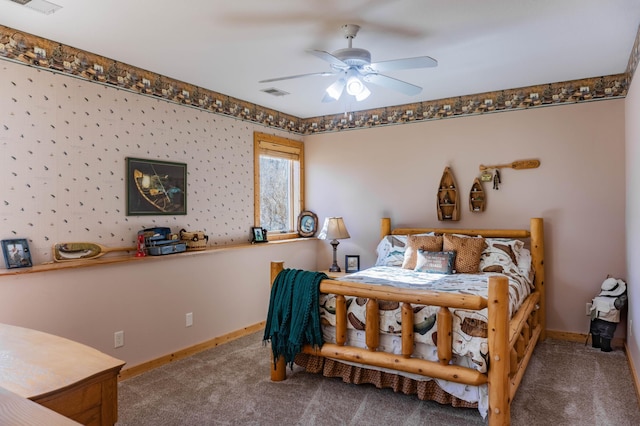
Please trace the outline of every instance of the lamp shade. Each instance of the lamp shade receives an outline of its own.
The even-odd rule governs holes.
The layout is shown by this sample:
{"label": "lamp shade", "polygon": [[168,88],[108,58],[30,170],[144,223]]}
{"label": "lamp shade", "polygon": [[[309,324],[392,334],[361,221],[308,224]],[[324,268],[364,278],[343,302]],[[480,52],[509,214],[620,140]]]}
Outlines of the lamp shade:
{"label": "lamp shade", "polygon": [[322,228],[318,236],[319,239],[327,239],[331,240],[344,239],[351,238],[348,232],[342,217],[329,217],[324,219],[325,220]]}

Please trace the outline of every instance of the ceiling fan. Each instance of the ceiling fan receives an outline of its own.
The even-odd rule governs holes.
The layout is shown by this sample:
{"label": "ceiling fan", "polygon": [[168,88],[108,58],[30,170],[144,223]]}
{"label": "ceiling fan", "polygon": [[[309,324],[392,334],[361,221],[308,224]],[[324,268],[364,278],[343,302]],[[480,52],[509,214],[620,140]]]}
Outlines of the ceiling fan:
{"label": "ceiling fan", "polygon": [[352,23],[341,26],[345,36],[348,40],[348,48],[340,49],[332,53],[320,50],[308,50],[307,52],[330,63],[331,71],[311,73],[262,80],[258,83],[264,83],[313,76],[338,76],[337,80],[327,88],[322,102],[332,102],[340,99],[346,88],[346,93],[355,97],[358,102],[367,98],[371,93],[365,83],[370,83],[391,89],[409,95],[415,95],[421,92],[421,87],[381,74],[383,72],[406,69],[427,68],[437,66],[437,61],[431,57],[425,56],[384,61],[371,63],[371,53],[364,49],[352,48],[352,42],[361,27]]}

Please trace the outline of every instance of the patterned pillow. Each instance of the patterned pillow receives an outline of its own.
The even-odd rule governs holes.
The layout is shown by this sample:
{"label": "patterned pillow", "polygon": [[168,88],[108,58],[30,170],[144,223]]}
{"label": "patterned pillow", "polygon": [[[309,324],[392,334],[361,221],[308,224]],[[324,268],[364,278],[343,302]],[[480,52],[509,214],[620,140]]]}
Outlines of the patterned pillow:
{"label": "patterned pillow", "polygon": [[438,252],[442,251],[443,237],[434,235],[409,235],[407,238],[407,247],[405,251],[404,259],[402,264],[402,268],[407,269],[415,269],[417,260],[417,251],[421,249],[427,251]]}
{"label": "patterned pillow", "polygon": [[444,235],[443,251],[456,251],[455,267],[456,273],[478,273],[479,271],[480,258],[486,246],[485,238],[481,237],[461,237],[448,234]]}
{"label": "patterned pillow", "polygon": [[479,268],[481,272],[495,272],[509,274],[520,274],[519,270],[513,259],[508,252],[489,246],[482,252]]}
{"label": "patterned pillow", "polygon": [[531,288],[535,290],[534,279],[535,274],[532,265],[532,260],[530,251],[526,248],[522,248],[520,253],[519,260],[517,265],[521,275],[529,280]]}
{"label": "patterned pillow", "polygon": [[479,267],[482,272],[493,272],[502,273],[514,278],[521,277],[533,288],[535,283],[533,283],[534,275],[531,263],[531,254],[522,241],[505,239],[486,238],[487,246],[482,254]]}
{"label": "patterned pillow", "polygon": [[381,240],[376,249],[377,258],[375,266],[394,266],[401,267],[404,259],[407,240],[407,235],[387,235]]}
{"label": "patterned pillow", "polygon": [[524,247],[524,242],[519,240],[502,238],[486,238],[485,241],[487,245],[485,252],[493,251],[497,252],[501,251],[511,258],[512,261],[517,265],[519,261],[520,253]]}
{"label": "patterned pillow", "polygon": [[456,253],[452,251],[448,252],[431,252],[423,250],[418,250],[415,271],[431,273],[452,274],[454,267]]}

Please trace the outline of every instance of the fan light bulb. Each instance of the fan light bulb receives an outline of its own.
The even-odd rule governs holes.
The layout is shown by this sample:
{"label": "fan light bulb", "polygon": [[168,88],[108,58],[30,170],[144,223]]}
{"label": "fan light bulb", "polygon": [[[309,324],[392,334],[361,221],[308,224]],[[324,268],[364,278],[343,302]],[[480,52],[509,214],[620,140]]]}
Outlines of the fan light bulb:
{"label": "fan light bulb", "polygon": [[369,96],[371,93],[369,89],[363,84],[363,86],[362,84],[363,89],[360,94],[356,95],[355,94],[356,101],[362,101],[369,97]]}
{"label": "fan light bulb", "polygon": [[346,84],[346,89],[348,94],[355,96],[357,101],[361,101],[367,98],[371,93],[359,78],[355,76],[351,76],[348,80]]}
{"label": "fan light bulb", "polygon": [[336,100],[338,100],[340,97],[344,88],[344,80],[338,80],[326,89],[326,93],[332,98]]}
{"label": "fan light bulb", "polygon": [[347,88],[347,93],[354,96],[359,94],[363,91],[364,87],[363,83],[356,77],[352,77],[347,81],[346,90]]}

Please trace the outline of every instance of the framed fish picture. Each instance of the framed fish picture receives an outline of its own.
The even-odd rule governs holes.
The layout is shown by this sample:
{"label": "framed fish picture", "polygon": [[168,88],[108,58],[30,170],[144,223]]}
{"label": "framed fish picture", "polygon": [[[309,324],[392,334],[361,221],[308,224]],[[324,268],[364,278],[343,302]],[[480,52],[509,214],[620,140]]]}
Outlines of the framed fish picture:
{"label": "framed fish picture", "polygon": [[127,216],[150,215],[186,215],[187,211],[187,164],[179,163],[126,157],[126,166]]}

